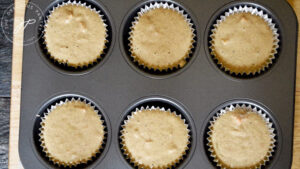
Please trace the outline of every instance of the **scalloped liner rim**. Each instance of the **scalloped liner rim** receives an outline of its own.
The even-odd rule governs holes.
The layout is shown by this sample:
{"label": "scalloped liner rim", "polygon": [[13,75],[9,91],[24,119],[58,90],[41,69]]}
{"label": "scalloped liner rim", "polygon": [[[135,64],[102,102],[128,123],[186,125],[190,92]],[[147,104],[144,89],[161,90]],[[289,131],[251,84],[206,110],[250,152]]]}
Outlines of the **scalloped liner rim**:
{"label": "scalloped liner rim", "polygon": [[[106,19],[104,19],[104,14],[100,14],[103,12],[99,9],[98,9],[95,7],[92,8],[92,5],[87,5],[86,2],[82,3],[81,1],[72,1],[70,0],[66,2],[61,2],[57,4],[49,10],[49,13],[46,17],[44,21],[43,26],[42,35],[44,48],[51,59],[56,62],[60,65],[66,65],[67,67],[71,67],[76,69],[79,68],[87,67],[91,67],[95,65],[101,61],[98,60],[104,58],[101,56],[105,54],[104,50],[107,48],[108,41],[109,42],[107,38],[109,36],[108,33],[108,28],[107,30],[108,25],[106,23]],[[51,18],[52,13],[59,8],[68,5],[81,6],[91,10],[93,12],[97,13],[102,21],[105,29],[105,36],[104,45],[103,49],[95,59],[89,62],[84,62],[77,65],[69,65],[67,61],[63,60],[59,60],[53,56],[51,54],[49,50],[48,49],[47,43],[45,35],[46,33],[46,29],[48,25],[49,18]]]}
{"label": "scalloped liner rim", "polygon": [[[279,44],[280,40],[279,39],[278,29],[276,27],[277,24],[273,21],[272,17],[269,17],[268,13],[261,9],[256,8],[249,5],[239,5],[229,8],[224,14],[220,15],[213,25],[213,29],[210,30],[210,32],[209,36],[212,40],[209,41],[210,46],[209,47],[210,51],[211,50],[210,54],[216,63],[218,66],[219,64],[221,70],[227,73],[227,72],[231,75],[237,76],[242,76],[246,75],[247,77],[250,76],[256,76],[257,73],[259,75],[267,71],[273,63],[273,62],[276,58],[276,54],[278,54]],[[214,52],[215,51],[214,46],[213,40],[214,33],[218,27],[220,23],[222,23],[226,18],[227,17],[235,14],[237,13],[250,13],[251,15],[255,15],[261,17],[268,25],[272,31],[274,40],[273,43],[273,47],[272,51],[273,51],[268,59],[265,64],[261,68],[254,71],[250,71],[247,73],[246,71],[240,72],[235,72],[224,66],[223,65],[217,58],[217,57]],[[265,12],[266,14],[263,13]]]}
{"label": "scalloped liner rim", "polygon": [[[121,142],[118,143],[121,145],[121,150],[125,151],[122,153],[126,159],[130,161],[135,167],[144,168],[162,169],[166,168],[175,167],[179,164],[181,160],[183,160],[185,155],[187,155],[187,151],[190,149],[189,146],[191,144],[190,140],[191,136],[189,133],[191,132],[189,129],[189,125],[186,121],[186,120],[181,114],[177,114],[176,111],[171,111],[171,109],[165,109],[164,107],[154,106],[145,106],[147,107],[142,106],[141,108],[136,108],[135,111],[130,112],[123,121],[121,127],[122,128],[120,131],[121,135],[119,137],[121,141]],[[125,127],[127,122],[134,117],[135,114],[143,110],[159,110],[173,114],[177,117],[179,117],[184,123],[188,132],[188,143],[185,150],[181,156],[173,162],[164,166],[159,166],[155,167],[151,166],[146,166],[136,161],[135,159],[131,158],[131,156],[129,152],[127,151],[126,147],[122,144],[124,141],[123,137],[124,127]]]}
{"label": "scalloped liner rim", "polygon": [[211,129],[216,121],[223,115],[230,111],[235,110],[233,109],[240,108],[250,110],[259,115],[265,122],[267,126],[270,133],[271,143],[269,149],[269,151],[264,159],[257,164],[253,166],[249,167],[250,168],[259,168],[266,165],[266,164],[270,159],[273,155],[272,154],[273,152],[274,154],[276,145],[274,144],[277,142],[276,137],[275,139],[276,135],[274,132],[276,128],[272,128],[273,124],[268,116],[263,110],[256,106],[251,104],[242,104],[236,103],[228,105],[217,112],[215,114],[209,122],[209,127],[208,125],[207,129],[210,130],[205,133],[209,136],[206,138],[207,142],[206,146],[209,147],[208,150],[210,153],[210,157],[212,157],[214,162],[218,164],[216,165],[221,168],[224,169],[228,166],[224,166],[224,164],[219,161],[216,157],[214,149],[212,145],[211,136],[212,131]]}
{"label": "scalloped liner rim", "polygon": [[[196,42],[195,37],[196,37],[195,30],[193,27],[194,25],[192,22],[191,18],[185,10],[181,9],[175,4],[171,2],[151,2],[151,3],[140,8],[139,12],[137,12],[137,16],[134,17],[134,21],[132,21],[130,28],[128,40],[129,40],[129,45],[128,43],[129,49],[130,54],[131,52],[131,58],[134,60],[132,61],[138,64],[138,65],[143,67],[143,69],[147,69],[161,72],[164,71],[169,71],[170,68],[171,72],[174,69],[180,69],[184,67],[187,63],[187,59],[191,58],[191,54],[193,53],[193,49],[195,48],[194,43]],[[164,66],[158,66],[151,64],[141,63],[141,61],[133,54],[132,50],[132,45],[131,40],[135,25],[138,23],[140,17],[144,14],[150,11],[158,8],[169,9],[170,9],[177,12],[183,16],[185,21],[187,22],[189,26],[192,33],[192,39],[190,48],[182,59],[172,65],[171,64]],[[183,66],[179,66],[181,62],[185,62]]]}
{"label": "scalloped liner rim", "polygon": [[[81,164],[85,164],[88,162],[93,160],[93,158],[95,158],[98,153],[101,153],[101,151],[106,143],[105,140],[107,139],[106,136],[107,132],[104,130],[107,128],[103,119],[102,121],[102,115],[99,114],[99,110],[97,110],[95,105],[92,105],[92,102],[91,102],[84,98],[78,97],[77,99],[73,97],[71,99],[67,98],[66,99],[62,99],[54,104],[50,105],[50,108],[48,108],[47,107],[46,112],[42,113],[44,114],[44,117],[41,117],[40,127],[39,129],[40,133],[39,134],[39,138],[40,146],[42,147],[42,151],[46,154],[46,157],[48,157],[50,161],[59,166],[70,167],[76,167],[76,166]],[[73,101],[77,102],[76,101],[84,103],[94,109],[94,110],[97,114],[98,115],[103,127],[103,137],[102,142],[98,150],[97,150],[93,153],[92,153],[91,157],[86,158],[88,159],[83,159],[77,162],[68,162],[68,163],[60,161],[61,160],[57,159],[47,152],[47,148],[43,145],[45,145],[43,136],[44,126],[45,125],[43,125],[49,113],[50,113],[56,108],[59,106],[61,106],[69,102],[75,102]]]}

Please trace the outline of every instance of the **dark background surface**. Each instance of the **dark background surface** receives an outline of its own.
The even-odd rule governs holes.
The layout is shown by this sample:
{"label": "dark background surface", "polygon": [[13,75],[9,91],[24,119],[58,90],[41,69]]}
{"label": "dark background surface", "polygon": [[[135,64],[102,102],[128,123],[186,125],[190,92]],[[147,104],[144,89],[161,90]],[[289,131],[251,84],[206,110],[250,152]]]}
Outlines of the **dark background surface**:
{"label": "dark background surface", "polygon": [[[2,28],[0,23],[0,79],[0,169],[7,169],[8,167],[8,150],[9,128],[9,117],[10,97],[10,89],[11,73],[12,43],[6,39],[5,35],[3,33]],[[14,0],[0,0],[0,16],[2,20],[3,14],[8,7],[13,4]],[[9,18],[4,18],[6,19],[13,20],[13,17]],[[12,31],[12,27],[10,27],[10,31]]]}

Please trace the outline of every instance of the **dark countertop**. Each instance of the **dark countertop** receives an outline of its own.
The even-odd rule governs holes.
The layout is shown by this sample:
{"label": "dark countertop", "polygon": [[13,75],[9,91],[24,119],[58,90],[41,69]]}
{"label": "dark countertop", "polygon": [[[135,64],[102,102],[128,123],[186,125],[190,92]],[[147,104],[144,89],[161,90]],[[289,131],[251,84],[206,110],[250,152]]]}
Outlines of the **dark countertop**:
{"label": "dark countertop", "polygon": [[[8,167],[8,156],[9,122],[9,117],[10,99],[10,95],[11,67],[12,45],[12,43],[5,38],[7,37],[4,36],[2,28],[0,23],[0,79],[0,168],[3,169],[7,169]],[[0,14],[1,20],[3,16],[6,17],[6,15],[2,15],[8,7],[14,3],[14,1],[12,0],[0,0]],[[4,18],[9,20],[13,20],[13,18]],[[10,27],[9,30],[12,31],[13,27]]]}

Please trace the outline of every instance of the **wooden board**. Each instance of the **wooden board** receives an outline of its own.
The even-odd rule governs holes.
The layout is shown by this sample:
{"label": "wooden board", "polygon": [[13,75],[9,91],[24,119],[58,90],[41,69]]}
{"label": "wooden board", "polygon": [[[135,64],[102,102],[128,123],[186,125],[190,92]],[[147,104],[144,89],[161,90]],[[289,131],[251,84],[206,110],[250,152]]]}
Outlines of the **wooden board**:
{"label": "wooden board", "polygon": [[[9,157],[9,169],[19,169],[23,168],[19,158],[18,149],[19,126],[20,108],[21,79],[22,69],[22,55],[23,49],[20,45],[23,40],[23,31],[19,31],[18,33],[14,35],[13,54],[12,73],[11,96],[11,109],[10,120]],[[295,169],[300,169],[300,63],[299,52],[298,52],[297,71],[296,93],[295,116],[294,141],[293,161],[292,168]],[[14,21],[15,19],[14,27],[15,27],[24,21],[25,0],[15,0],[15,9],[19,9],[14,12]],[[289,2],[295,10],[297,14],[299,21],[300,15],[300,0],[288,0]],[[298,51],[300,50],[300,33],[298,36]]]}
{"label": "wooden board", "polygon": [[[23,40],[23,31],[18,31],[18,33],[14,35],[13,39],[14,45],[13,43],[12,68],[11,91],[10,124],[9,150],[9,160],[8,165],[10,169],[21,169],[23,168],[19,158],[18,149],[19,126],[20,110],[20,102],[21,86],[22,64],[22,57],[23,49],[20,45]],[[19,9],[14,11],[14,28],[24,22],[25,4],[25,0],[15,0],[15,9]]]}

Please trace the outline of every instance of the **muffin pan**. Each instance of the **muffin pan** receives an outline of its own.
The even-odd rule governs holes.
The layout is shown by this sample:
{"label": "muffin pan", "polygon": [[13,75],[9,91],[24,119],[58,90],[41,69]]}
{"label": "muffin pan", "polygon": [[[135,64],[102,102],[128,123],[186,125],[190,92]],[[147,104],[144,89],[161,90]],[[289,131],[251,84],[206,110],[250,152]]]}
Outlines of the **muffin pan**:
{"label": "muffin pan", "polygon": [[[199,168],[217,168],[215,163],[213,163],[207,150],[207,129],[209,122],[216,112],[230,104],[243,104],[252,105],[262,110],[270,119],[275,128],[276,140],[276,146],[271,159],[263,168],[272,168],[279,169],[291,167],[293,146],[294,100],[297,48],[297,19],[292,9],[285,0],[254,0],[243,1],[222,0],[156,1],[86,0],[81,1],[100,10],[106,20],[108,26],[109,42],[103,58],[97,64],[81,69],[71,69],[63,65],[59,65],[51,60],[45,51],[42,38],[34,44],[23,46],[23,65],[20,126],[19,153],[23,165],[25,169],[60,168],[48,160],[41,150],[38,138],[40,120],[48,107],[63,99],[74,97],[88,100],[99,109],[106,126],[106,141],[104,149],[91,162],[72,168],[117,168],[124,169],[134,168],[124,156],[120,147],[120,127],[126,117],[136,108],[143,106],[158,106],[168,108],[177,112],[187,121],[191,135],[189,149],[187,154],[177,167],[192,169]],[[279,46],[275,61],[269,69],[263,73],[252,77],[242,77],[232,76],[219,68],[210,54],[209,47],[210,33],[212,26],[216,19],[230,8],[241,5],[247,5],[261,9],[271,17],[276,25],[280,36]],[[131,60],[128,48],[128,34],[130,25],[140,8],[152,2],[165,2],[172,3],[184,10],[192,21],[196,36],[193,50],[187,63],[184,67],[174,71],[158,72],[143,69]],[[39,6],[46,17],[51,9],[63,1],[59,0],[50,1],[32,0],[30,2]],[[38,26],[25,28],[24,39],[32,37],[40,37],[43,32],[43,20]],[[31,18],[35,14],[27,9],[25,19]]]}

